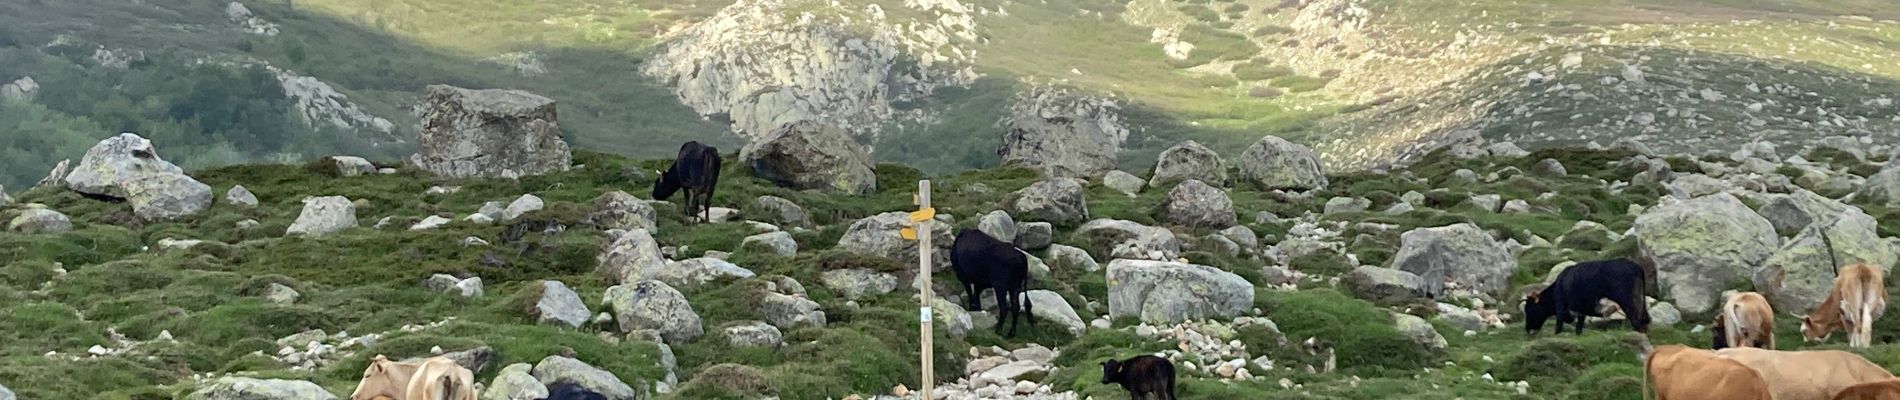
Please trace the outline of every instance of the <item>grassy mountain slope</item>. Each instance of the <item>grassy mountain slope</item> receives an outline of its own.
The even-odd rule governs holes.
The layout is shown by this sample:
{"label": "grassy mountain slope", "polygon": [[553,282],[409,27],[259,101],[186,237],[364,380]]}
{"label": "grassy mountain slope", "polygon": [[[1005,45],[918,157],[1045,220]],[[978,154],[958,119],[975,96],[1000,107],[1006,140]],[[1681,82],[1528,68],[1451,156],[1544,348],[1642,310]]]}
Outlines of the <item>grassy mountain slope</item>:
{"label": "grassy mountain slope", "polygon": [[[534,361],[566,349],[632,383],[660,379],[656,348],[589,327],[574,331],[534,325],[523,310],[541,279],[564,280],[596,308],[606,281],[593,270],[604,236],[579,221],[602,191],[643,189],[651,180],[623,174],[664,164],[585,152],[576,159],[586,169],[519,180],[440,181],[404,167],[397,175],[337,178],[323,166],[267,165],[223,167],[195,173],[220,191],[243,183],[263,201],[256,210],[220,205],[207,214],[173,222],[141,223],[129,217],[128,205],[94,201],[56,189],[33,189],[18,196],[72,214],[78,229],[55,237],[0,233],[0,303],[0,381],[27,398],[98,399],[164,399],[192,391],[203,374],[236,374],[311,380],[338,394],[349,392],[370,355],[417,356],[436,346],[452,351],[486,345],[497,349],[497,365]],[[746,223],[686,225],[672,205],[659,206],[659,242],[688,249],[681,258],[709,251],[734,251],[731,261],[765,275],[799,279],[830,316],[830,326],[788,330],[783,350],[732,348],[713,331],[730,322],[760,319],[749,295],[765,279],[728,279],[681,289],[704,320],[710,336],[675,346],[682,388],[669,398],[745,398],[768,393],[792,400],[886,393],[896,383],[917,387],[915,300],[903,291],[848,303],[818,278],[825,269],[860,268],[905,273],[890,261],[831,250],[851,220],[905,207],[918,170],[883,164],[878,194],[838,196],[778,189],[735,168],[728,168],[715,204],[739,208],[758,194],[783,196],[809,208],[821,228],[793,234],[803,252],[792,259],[764,256],[739,247],[737,238],[756,232]],[[1578,337],[1527,338],[1514,327],[1465,336],[1443,321],[1435,325],[1450,343],[1446,351],[1427,350],[1397,334],[1386,312],[1432,313],[1413,306],[1377,307],[1343,294],[1328,281],[1354,263],[1323,252],[1291,260],[1290,267],[1314,276],[1294,290],[1260,288],[1255,303],[1294,343],[1315,336],[1336,344],[1341,371],[1316,374],[1302,371],[1313,359],[1260,328],[1241,329],[1233,336],[1280,367],[1254,370],[1262,380],[1235,383],[1196,377],[1183,378],[1183,398],[1426,399],[1633,399],[1640,367],[1620,326]],[[1366,197],[1380,210],[1407,190],[1430,192],[1419,210],[1403,214],[1349,213],[1319,217],[1323,224],[1341,223],[1359,263],[1381,265],[1396,251],[1400,231],[1467,221],[1521,241],[1554,240],[1584,218],[1624,231],[1635,219],[1619,210],[1652,203],[1667,190],[1654,184],[1607,192],[1600,180],[1627,180],[1639,170],[1613,166],[1629,152],[1548,150],[1515,160],[1429,158],[1411,171],[1417,180],[1370,174],[1333,175],[1333,187],[1304,200],[1276,201],[1248,188],[1233,191],[1241,215],[1264,211],[1291,217],[1318,212],[1330,196]],[[1039,380],[1055,389],[1103,399],[1122,399],[1119,387],[1098,384],[1097,361],[1174,347],[1172,343],[1137,337],[1126,320],[1075,338],[1046,322],[1011,340],[980,329],[964,340],[937,336],[940,380],[958,378],[970,347],[1044,345],[1063,350],[1055,371]],[[310,329],[390,335],[326,368],[300,371],[252,352],[275,353],[275,339]],[[523,192],[546,198],[548,207],[523,219],[568,225],[564,232],[508,236],[509,226],[453,223],[439,230],[415,232],[400,228],[429,215],[458,216]],[[960,189],[976,182],[1007,192],[1029,185],[1032,174],[1016,170],[981,170],[936,177],[939,207],[966,228],[994,205],[994,197]],[[340,195],[359,200],[358,227],[320,239],[281,237],[308,194]],[[1625,256],[1634,250],[1633,239],[1613,243],[1565,242],[1524,252],[1513,285],[1536,283],[1558,262]],[[1059,267],[1032,287],[1056,291],[1092,320],[1097,312],[1081,306],[1107,293],[1103,274]],[[1152,190],[1133,198],[1093,185],[1087,194],[1094,217],[1148,221],[1165,194]],[[488,295],[474,299],[427,293],[417,283],[434,272],[482,276]],[[1548,156],[1571,166],[1569,178],[1512,175],[1490,182],[1466,182],[1450,177],[1455,168],[1487,173],[1520,169]],[[1470,206],[1463,199],[1489,193],[1532,202],[1553,211],[1502,215]],[[1192,251],[1185,257],[1258,281],[1260,262]],[[1687,324],[1652,329],[1654,343],[1700,343],[1706,340],[1686,327],[1709,320],[1691,315]],[[750,366],[764,383],[763,389],[730,389],[727,362]],[[1863,203],[1885,234],[1900,233],[1900,212]],[[1861,353],[1887,367],[1900,367],[1900,345],[1883,344]],[[275,304],[259,297],[272,282],[303,293],[294,304]],[[1293,227],[1292,219],[1245,225],[1274,243]],[[200,239],[207,243],[184,250],[158,247],[160,239]],[[1059,226],[1057,242],[1090,248],[1069,226]],[[957,294],[955,279],[942,270],[934,279],[940,293]],[[105,357],[75,357],[94,345],[129,351]],[[1796,327],[1784,318],[1781,343],[1800,343]],[[1526,394],[1484,377],[1533,383]],[[453,194],[422,195],[432,185],[459,185]],[[461,246],[468,235],[489,239],[491,246]],[[411,333],[398,327],[448,322]],[[161,332],[171,332],[176,342],[150,341]],[[1559,194],[1549,201],[1533,200],[1546,191]],[[391,229],[371,227],[387,215]],[[1283,389],[1281,379],[1301,386]]]}

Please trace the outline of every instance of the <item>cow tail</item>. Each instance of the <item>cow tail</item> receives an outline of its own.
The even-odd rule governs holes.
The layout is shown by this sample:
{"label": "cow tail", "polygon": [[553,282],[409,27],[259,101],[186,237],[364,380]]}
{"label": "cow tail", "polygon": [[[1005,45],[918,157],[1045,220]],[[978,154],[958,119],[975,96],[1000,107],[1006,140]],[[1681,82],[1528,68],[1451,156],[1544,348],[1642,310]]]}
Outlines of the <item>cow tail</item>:
{"label": "cow tail", "polygon": [[439,378],[438,377],[441,389],[439,399],[448,400],[456,399],[456,393],[463,391],[457,387],[458,382],[454,379],[452,375],[445,374]]}

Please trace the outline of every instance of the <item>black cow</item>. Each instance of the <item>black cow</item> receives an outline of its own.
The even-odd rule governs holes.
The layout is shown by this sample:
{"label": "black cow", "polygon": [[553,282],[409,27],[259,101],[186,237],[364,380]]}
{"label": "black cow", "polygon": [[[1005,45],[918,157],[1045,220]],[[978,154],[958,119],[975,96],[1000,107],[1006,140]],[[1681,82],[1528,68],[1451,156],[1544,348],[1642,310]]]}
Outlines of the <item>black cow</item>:
{"label": "black cow", "polygon": [[602,394],[590,391],[585,388],[578,385],[563,381],[548,386],[549,394],[548,400],[607,400],[608,398]]}
{"label": "black cow", "polygon": [[692,218],[710,219],[711,200],[718,180],[723,159],[720,155],[717,148],[704,145],[696,141],[689,141],[681,146],[675,161],[666,171],[662,172],[653,189],[652,197],[657,200],[665,200],[681,189],[685,189],[687,193],[685,204],[682,208],[684,214]]}
{"label": "black cow", "polygon": [[1110,360],[1103,363],[1103,384],[1119,383],[1130,395],[1133,400],[1155,399],[1174,400],[1175,370],[1173,364],[1165,359],[1150,355],[1141,355],[1122,361]]}
{"label": "black cow", "polygon": [[1020,318],[1027,317],[1031,326],[1035,325],[1033,316],[1024,316],[1033,309],[1025,297],[1029,279],[1027,255],[1010,243],[998,240],[976,229],[966,229],[957,236],[951,250],[951,263],[956,276],[965,288],[966,309],[973,311],[982,311],[980,296],[985,289],[994,289],[998,307],[996,330],[1001,335],[1004,323],[1008,322],[1010,326],[1007,337],[1014,337]]}
{"label": "black cow", "polygon": [[1557,319],[1556,331],[1561,334],[1565,323],[1576,323],[1576,334],[1581,335],[1585,316],[1604,317],[1598,306],[1602,299],[1609,299],[1622,309],[1633,329],[1639,332],[1646,332],[1650,321],[1645,301],[1645,284],[1643,268],[1630,260],[1617,259],[1581,263],[1565,269],[1552,284],[1540,292],[1525,296],[1526,334],[1533,335],[1540,331],[1545,321],[1554,315]]}
{"label": "black cow", "polygon": [[1712,342],[1710,350],[1720,350],[1728,347],[1726,332],[1726,326],[1725,315],[1718,313],[1711,329],[1712,333]]}

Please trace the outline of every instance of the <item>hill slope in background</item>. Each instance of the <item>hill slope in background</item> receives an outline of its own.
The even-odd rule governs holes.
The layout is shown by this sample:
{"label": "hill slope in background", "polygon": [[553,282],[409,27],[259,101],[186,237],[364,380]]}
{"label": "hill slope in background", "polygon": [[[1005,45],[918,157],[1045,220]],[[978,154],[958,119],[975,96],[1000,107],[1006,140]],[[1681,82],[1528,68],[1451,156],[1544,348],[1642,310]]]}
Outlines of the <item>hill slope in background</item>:
{"label": "hill slope in background", "polygon": [[[10,110],[5,140],[33,150],[5,168],[9,185],[24,185],[51,162],[83,152],[76,145],[118,130],[139,131],[189,149],[188,166],[353,153],[385,158],[400,155],[416,121],[407,111],[425,84],[527,89],[559,100],[566,133],[579,147],[642,157],[664,154],[680,141],[697,138],[729,149],[785,120],[818,117],[850,126],[880,158],[939,172],[993,165],[1013,94],[1036,85],[1076,86],[1119,101],[1132,134],[1124,146],[1124,166],[1148,165],[1157,151],[1186,138],[1235,151],[1265,134],[1314,145],[1332,167],[1350,169],[1389,163],[1450,132],[1473,129],[1532,148],[1635,136],[1667,138],[1668,150],[1695,152],[1728,148],[1726,138],[1808,138],[1838,135],[1890,140],[1900,106],[1881,94],[1900,73],[1900,28],[1893,12],[1872,1],[1706,1],[1064,0],[1029,2],[990,0],[718,1],[575,0],[494,3],[459,0],[310,0],[233,3],[209,0],[79,1],[4,3],[0,78],[34,77],[48,110]],[[260,67],[285,86],[285,99],[262,99],[270,81],[233,79],[228,95],[203,94],[211,83],[139,84],[209,64],[240,75]],[[1625,79],[1631,67],[1645,79]]]}

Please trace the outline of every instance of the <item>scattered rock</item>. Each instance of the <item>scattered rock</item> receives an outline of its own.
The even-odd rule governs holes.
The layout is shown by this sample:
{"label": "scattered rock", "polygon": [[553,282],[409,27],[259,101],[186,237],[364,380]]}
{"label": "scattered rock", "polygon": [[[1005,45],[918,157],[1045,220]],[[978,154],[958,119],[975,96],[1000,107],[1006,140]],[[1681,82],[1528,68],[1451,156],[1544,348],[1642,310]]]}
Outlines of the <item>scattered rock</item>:
{"label": "scattered rock", "polygon": [[753,205],[763,221],[783,226],[794,227],[810,228],[815,226],[808,213],[804,208],[789,200],[774,196],[759,196],[754,200]]}
{"label": "scattered rock", "polygon": [[300,298],[301,294],[292,288],[278,283],[271,283],[265,289],[262,296],[265,300],[274,304],[284,305],[293,304]]}
{"label": "scattered rock", "polygon": [[1401,247],[1393,257],[1392,265],[1397,269],[1415,274],[1424,280],[1424,293],[1434,298],[1443,298],[1449,285],[1485,293],[1495,298],[1503,297],[1509,289],[1509,279],[1517,267],[1517,259],[1489,234],[1477,226],[1466,222],[1450,226],[1414,229],[1401,235]]}
{"label": "scattered rock", "polygon": [[820,308],[820,304],[805,298],[776,293],[765,293],[759,301],[758,309],[767,322],[784,330],[790,330],[802,325],[808,325],[816,327],[822,327],[826,325],[826,315]]}
{"label": "scattered rock", "polygon": [[545,206],[544,201],[538,197],[531,194],[524,194],[509,204],[504,211],[500,221],[512,221],[521,217],[529,213],[542,210]]}
{"label": "scattered rock", "polygon": [[1563,177],[1568,175],[1567,170],[1563,164],[1555,159],[1545,158],[1532,167],[1532,172],[1539,175],[1555,177]]}
{"label": "scattered rock", "polygon": [[1017,237],[1016,244],[1024,250],[1033,251],[1040,250],[1048,248],[1052,245],[1054,236],[1054,229],[1053,224],[1046,222],[1029,222],[1020,225],[1021,231]]}
{"label": "scattered rock", "polygon": [[79,193],[127,200],[140,218],[153,221],[174,219],[199,214],[212,204],[212,191],[210,187],[184,174],[183,169],[160,158],[150,141],[133,133],[123,133],[117,136],[100,141],[85,154],[77,168],[64,178],[66,187]]}
{"label": "scattered rock", "polygon": [[1499,158],[1510,159],[1520,158],[1528,156],[1530,153],[1524,150],[1511,142],[1499,142],[1488,145],[1485,149],[1491,156]]}
{"label": "scattered rock", "polygon": [[550,394],[546,386],[531,374],[533,366],[523,363],[519,363],[504,367],[501,371],[482,393],[481,400],[539,400],[546,399]]}
{"label": "scattered rock", "polygon": [[649,280],[636,283],[611,287],[603,297],[605,305],[611,308],[622,332],[631,332],[639,330],[657,330],[670,343],[686,343],[694,341],[705,333],[700,317],[693,309],[683,294],[664,283],[656,280]]}
{"label": "scattered rock", "polygon": [[1119,118],[1120,107],[1113,101],[1097,98],[1077,90],[1046,86],[1039,86],[1020,93],[1013,104],[1002,146],[998,151],[1004,165],[1012,165],[1032,169],[1049,178],[1086,178],[1099,176],[1114,168],[1121,145],[1129,137],[1129,131]]}
{"label": "scattered rock", "polygon": [[1771,224],[1726,192],[1685,201],[1662,204],[1651,208],[1637,217],[1633,231],[1638,235],[1640,256],[1650,260],[1655,267],[1658,282],[1673,303],[1685,313],[1702,314],[1714,309],[1721,300],[1716,296],[1734,283],[1751,277],[1751,269],[1765,261],[1780,244]]}
{"label": "scattered rock", "polygon": [[1113,258],[1121,258],[1162,261],[1167,260],[1174,260],[1179,257],[1181,250],[1181,243],[1169,229],[1141,225],[1132,221],[1101,219],[1088,222],[1077,229],[1075,237],[1093,247],[1096,253],[1104,253]]}
{"label": "scattered rock", "polygon": [[1228,182],[1226,162],[1216,152],[1193,140],[1187,140],[1165,150],[1160,154],[1152,176],[1148,182],[1149,187],[1163,188],[1191,179],[1217,186],[1224,186]]}
{"label": "scattered rock", "polygon": [[755,248],[764,249],[770,254],[782,257],[790,257],[796,255],[798,251],[798,244],[789,233],[782,232],[771,232],[747,237],[742,241],[741,248]]}
{"label": "scattered rock", "polygon": [[613,191],[601,195],[593,200],[593,210],[585,217],[584,222],[603,230],[619,229],[624,230],[642,229],[651,232],[656,232],[655,211],[652,206],[623,191]]}
{"label": "scattered rock", "polygon": [[1779,236],[1786,237],[1794,236],[1809,226],[1817,222],[1826,223],[1825,219],[1845,211],[1849,206],[1806,190],[1797,188],[1788,194],[1766,194],[1759,198],[1763,204],[1757,212],[1772,225]]}
{"label": "scattered rock", "polygon": [[559,356],[550,356],[545,358],[533,368],[532,374],[541,384],[551,386],[562,383],[571,384],[602,395],[609,400],[637,400],[641,398],[632,388],[611,373],[571,358]]}
{"label": "scattered rock", "polygon": [[756,176],[773,182],[778,185],[800,190],[821,190],[854,195],[870,194],[876,190],[876,177],[871,159],[867,151],[838,127],[814,121],[801,121],[782,126],[744,147],[740,157]]}
{"label": "scattered rock", "polygon": [[849,300],[859,300],[867,297],[883,295],[895,290],[898,284],[896,276],[861,268],[824,271],[821,275],[820,281],[823,285]]}
{"label": "scattered rock", "polygon": [[258,198],[246,188],[241,185],[236,185],[226,193],[225,199],[226,203],[246,208],[255,208],[259,203]]}
{"label": "scattered rock", "polygon": [[1397,329],[1415,342],[1429,349],[1436,351],[1447,349],[1448,342],[1440,335],[1430,323],[1421,318],[1407,314],[1395,314]]}
{"label": "scattered rock", "polygon": [[237,377],[221,377],[190,395],[190,400],[335,400],[336,397],[317,385],[307,381],[277,380],[276,379],[266,380]]}
{"label": "scattered rock", "polygon": [[1327,181],[1322,171],[1319,159],[1311,149],[1274,136],[1265,136],[1245,150],[1239,161],[1241,179],[1251,183],[1262,190],[1274,190],[1278,189],[1301,190],[1323,189],[1327,187]]}
{"label": "scattered rock", "polygon": [[1259,236],[1251,229],[1244,226],[1235,226],[1222,230],[1217,233],[1233,242],[1245,251],[1249,252],[1254,251],[1259,248]]}
{"label": "scattered rock", "polygon": [[1369,266],[1359,266],[1345,277],[1344,282],[1358,297],[1384,305],[1404,304],[1426,296],[1424,279],[1412,273],[1402,270]]}
{"label": "scattered rock", "polygon": [[[918,241],[906,240],[900,234],[900,230],[910,226],[908,212],[891,212],[876,215],[854,222],[846,231],[839,241],[836,248],[861,254],[881,256],[916,269],[918,260]],[[933,224],[932,235],[932,245],[938,248],[932,252],[935,265],[948,265],[948,250],[954,239],[950,227],[956,226],[946,214],[940,213]]]}
{"label": "scattered rock", "polygon": [[1500,208],[1500,212],[1508,214],[1525,214],[1531,212],[1531,207],[1529,203],[1520,199],[1513,199],[1508,201]]}
{"label": "scattered rock", "polygon": [[578,328],[587,322],[590,311],[577,293],[567,287],[563,282],[548,280],[540,282],[542,289],[539,299],[536,301],[534,310],[537,323],[547,325],[562,325],[572,328]]}
{"label": "scattered rock", "polygon": [[409,230],[414,231],[430,230],[439,228],[454,221],[447,218],[431,215],[408,228]]}
{"label": "scattered rock", "polygon": [[1856,197],[1864,201],[1889,207],[1900,207],[1900,163],[1890,161],[1883,170],[1867,178],[1865,183],[1857,193]]}
{"label": "scattered rock", "polygon": [[1044,179],[1013,193],[1003,201],[1003,210],[1023,221],[1034,221],[1066,224],[1084,221],[1090,217],[1084,197],[1084,187],[1072,179]]}
{"label": "scattered rock", "polygon": [[332,165],[336,170],[338,176],[345,177],[350,177],[374,175],[378,174],[378,168],[369,161],[361,157],[347,156],[331,156],[325,158],[323,161]]}
{"label": "scattered rock", "polygon": [[73,229],[73,225],[69,217],[59,212],[44,208],[29,208],[22,211],[7,224],[8,231],[26,234],[58,234],[68,232]]}
{"label": "scattered rock", "polygon": [[[1085,323],[1070,304],[1057,293],[1046,290],[1032,290],[1025,293],[1031,308],[1031,315],[1044,322],[1053,322],[1063,327],[1070,333],[1079,337],[1087,327]],[[1048,359],[1039,362],[1047,363]]]}
{"label": "scattered rock", "polygon": [[631,231],[608,231],[612,242],[598,258],[600,272],[614,281],[623,284],[652,279],[667,265],[668,261],[662,254],[657,241],[645,230],[636,229]]}
{"label": "scattered rock", "polygon": [[706,284],[724,279],[743,279],[755,276],[754,272],[721,259],[705,257],[669,263],[655,274],[652,278],[676,287],[692,287]]}
{"label": "scattered rock", "polygon": [[1238,223],[1232,200],[1225,192],[1194,179],[1190,179],[1181,183],[1169,192],[1168,197],[1156,210],[1157,218],[1167,223],[1182,226],[1198,228],[1221,229],[1237,225]]}
{"label": "scattered rock", "polygon": [[1133,197],[1139,194],[1146,186],[1146,182],[1131,174],[1117,170],[1113,170],[1106,173],[1102,179],[1102,184],[1106,187],[1127,195]]}
{"label": "scattered rock", "polygon": [[480,297],[483,293],[481,277],[472,277],[465,279],[461,279],[445,274],[435,274],[423,281],[423,287],[433,293],[455,293],[468,298]]}
{"label": "scattered rock", "polygon": [[978,230],[998,240],[1006,242],[1015,242],[1020,233],[1020,229],[1015,220],[1006,212],[998,210],[985,215],[979,220]]}
{"label": "scattered rock", "polygon": [[1490,212],[1498,212],[1501,210],[1502,196],[1495,194],[1488,194],[1484,195],[1474,195],[1470,197],[1469,202],[1476,208]]}
{"label": "scattered rock", "polygon": [[1332,215],[1350,213],[1361,213],[1366,211],[1370,206],[1370,200],[1362,198],[1344,197],[1335,197],[1328,200],[1323,207],[1323,214],[1328,215]]}
{"label": "scattered rock", "polygon": [[1237,275],[1206,266],[1178,263],[1123,259],[1110,262],[1107,268],[1109,297],[1108,301],[1110,317],[1135,316],[1148,323],[1172,323],[1207,318],[1237,316],[1252,308],[1254,293],[1253,285]]}
{"label": "scattered rock", "polygon": [[1097,272],[1100,268],[1099,264],[1083,249],[1062,245],[1051,245],[1048,250],[1048,256],[1047,263],[1053,267],[1063,269],[1077,269],[1087,272]]}
{"label": "scattered rock", "polygon": [[764,322],[754,321],[741,321],[732,326],[726,327],[723,331],[729,345],[735,347],[752,347],[777,348],[783,344],[783,333],[777,328]]}
{"label": "scattered rock", "polygon": [[304,206],[298,218],[286,231],[286,235],[300,235],[314,237],[320,237],[358,226],[355,212],[356,206],[349,199],[338,196],[304,198],[303,202]]}

